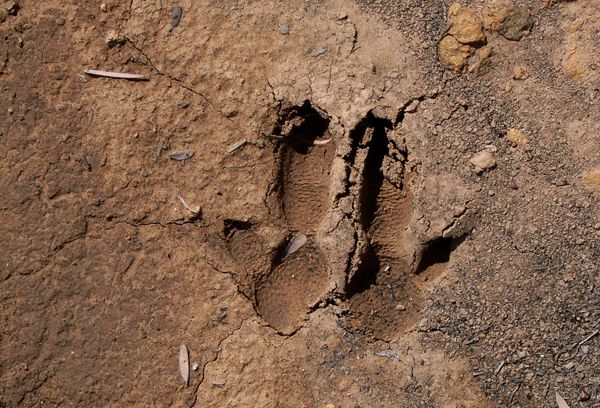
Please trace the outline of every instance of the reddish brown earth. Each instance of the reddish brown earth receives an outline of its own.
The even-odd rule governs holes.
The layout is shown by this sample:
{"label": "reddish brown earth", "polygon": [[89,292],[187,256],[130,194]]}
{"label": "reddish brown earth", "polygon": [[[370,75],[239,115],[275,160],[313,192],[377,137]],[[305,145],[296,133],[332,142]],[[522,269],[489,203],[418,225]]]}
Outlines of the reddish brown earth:
{"label": "reddish brown earth", "polygon": [[[523,0],[509,6],[510,18],[489,22],[492,0],[464,1],[460,9],[446,1],[390,0],[228,1],[62,1],[0,1],[0,233],[0,406],[391,407],[556,407],[556,392],[572,407],[600,407],[600,23],[596,0],[555,1]],[[441,64],[439,47],[449,44],[468,57],[461,72]],[[142,74],[148,81],[99,78],[83,74],[86,68]],[[188,346],[192,368],[188,386],[179,375],[179,345]],[[178,26],[171,28],[172,7],[184,10]],[[184,151],[194,153],[186,160],[173,160],[169,155]]]}

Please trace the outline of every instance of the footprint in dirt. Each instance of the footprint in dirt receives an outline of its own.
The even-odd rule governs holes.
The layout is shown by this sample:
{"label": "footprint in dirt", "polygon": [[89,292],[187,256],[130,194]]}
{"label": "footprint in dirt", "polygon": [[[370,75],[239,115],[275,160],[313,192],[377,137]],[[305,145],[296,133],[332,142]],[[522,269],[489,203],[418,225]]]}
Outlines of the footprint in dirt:
{"label": "footprint in dirt", "polygon": [[329,119],[306,102],[303,106],[286,109],[273,133],[283,136],[275,152],[276,172],[270,196],[272,226],[264,227],[249,224],[232,226],[226,233],[230,253],[243,270],[238,276],[240,288],[254,303],[256,310],[268,324],[283,334],[291,334],[300,327],[307,313],[322,300],[329,283],[325,258],[315,239],[315,235],[328,209],[332,163],[335,153],[335,145],[329,132]]}
{"label": "footprint in dirt", "polygon": [[306,101],[302,106],[284,109],[272,133],[280,139],[275,150],[275,170],[267,200],[269,219],[259,225],[248,222],[226,220],[225,234],[229,252],[240,268],[235,276],[239,289],[252,301],[257,312],[268,324],[282,334],[291,334],[298,330],[309,313],[325,301],[332,299],[346,303],[351,329],[382,339],[389,339],[416,321],[427,289],[427,282],[443,272],[456,241],[436,235],[424,241],[409,230],[415,209],[411,180],[412,175],[407,168],[408,154],[397,125],[386,119],[380,119],[369,113],[348,136],[332,140],[330,119]]}

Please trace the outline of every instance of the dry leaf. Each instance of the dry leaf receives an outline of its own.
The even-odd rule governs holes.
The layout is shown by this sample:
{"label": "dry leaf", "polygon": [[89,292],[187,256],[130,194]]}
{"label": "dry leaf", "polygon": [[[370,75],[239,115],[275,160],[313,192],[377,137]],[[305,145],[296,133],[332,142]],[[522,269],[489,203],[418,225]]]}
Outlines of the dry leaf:
{"label": "dry leaf", "polygon": [[303,246],[307,241],[307,236],[303,234],[298,234],[294,236],[293,236],[288,243],[285,250],[285,256],[289,255],[295,252]]}
{"label": "dry leaf", "polygon": [[247,143],[246,139],[243,139],[230,145],[227,150],[227,153],[231,153],[237,150],[243,146]]}
{"label": "dry leaf", "polygon": [[198,206],[194,208],[189,205],[188,204],[184,199],[184,198],[179,195],[177,195],[177,197],[183,206],[189,211],[196,215],[199,214],[200,210],[200,207]]}
{"label": "dry leaf", "polygon": [[555,394],[556,401],[558,408],[570,408],[566,401],[558,393],[557,391]]}
{"label": "dry leaf", "polygon": [[97,76],[118,79],[136,80],[140,80],[144,81],[149,79],[144,75],[126,73],[109,71],[97,70],[86,70],[83,72],[91,76]]}
{"label": "dry leaf", "polygon": [[172,160],[181,161],[187,160],[187,159],[191,158],[194,154],[194,152],[190,151],[176,151],[178,152],[171,153],[169,156]]}
{"label": "dry leaf", "polygon": [[189,361],[189,354],[188,349],[185,344],[180,345],[179,362],[179,367],[182,378],[187,386],[189,383],[190,368]]}

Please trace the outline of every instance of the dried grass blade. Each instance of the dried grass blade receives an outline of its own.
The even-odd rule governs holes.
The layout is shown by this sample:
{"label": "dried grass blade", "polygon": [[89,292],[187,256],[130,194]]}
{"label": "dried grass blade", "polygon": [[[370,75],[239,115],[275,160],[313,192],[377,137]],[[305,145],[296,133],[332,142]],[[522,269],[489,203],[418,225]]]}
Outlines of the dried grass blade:
{"label": "dried grass blade", "polygon": [[570,408],[566,401],[565,401],[561,395],[556,392],[555,395],[556,401],[558,408]]}
{"label": "dried grass blade", "polygon": [[184,198],[179,195],[177,195],[177,197],[181,203],[186,209],[194,214],[198,214],[200,212],[200,208],[198,207],[194,208],[189,205],[185,200]]}
{"label": "dried grass blade", "polygon": [[109,71],[97,70],[85,70],[84,73],[93,76],[105,77],[110,78],[120,79],[135,80],[148,80],[148,78],[143,75],[126,73]]}
{"label": "dried grass blade", "polygon": [[184,343],[180,346],[179,361],[179,367],[181,376],[187,386],[189,383],[190,370],[189,359],[189,352],[187,347]]}

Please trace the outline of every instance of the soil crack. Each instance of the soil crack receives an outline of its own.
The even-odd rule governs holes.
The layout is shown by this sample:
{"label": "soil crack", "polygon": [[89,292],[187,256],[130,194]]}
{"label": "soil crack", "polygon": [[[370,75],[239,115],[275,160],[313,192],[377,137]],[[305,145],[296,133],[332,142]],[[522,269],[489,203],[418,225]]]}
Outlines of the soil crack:
{"label": "soil crack", "polygon": [[207,104],[223,118],[229,122],[239,131],[243,133],[241,126],[235,121],[221,110],[214,102],[203,93],[195,89],[188,85],[182,80],[167,72],[160,71],[152,60],[131,38],[126,36],[125,39],[129,44],[145,58],[150,66],[157,74],[177,83],[182,88],[190,92],[204,100]]}

